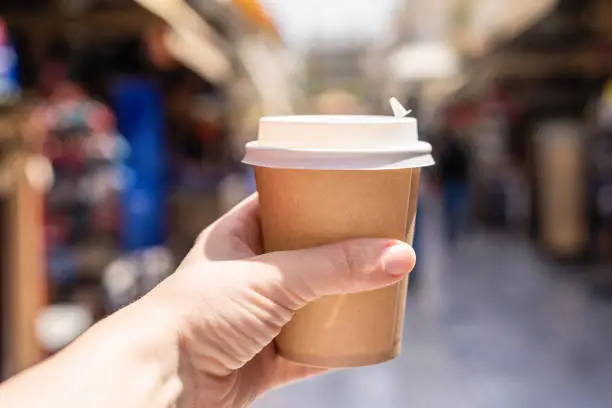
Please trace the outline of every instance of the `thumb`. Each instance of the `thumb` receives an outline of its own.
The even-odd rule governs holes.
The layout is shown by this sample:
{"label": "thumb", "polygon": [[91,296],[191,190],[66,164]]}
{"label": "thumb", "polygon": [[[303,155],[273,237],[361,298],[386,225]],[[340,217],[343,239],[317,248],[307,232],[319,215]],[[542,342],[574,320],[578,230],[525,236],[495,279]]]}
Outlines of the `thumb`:
{"label": "thumb", "polygon": [[257,289],[272,300],[292,310],[298,309],[316,298],[327,295],[361,292],[375,289],[395,283],[408,274],[414,267],[416,259],[413,249],[404,242],[385,239],[357,239],[310,249],[270,253],[253,258],[245,262],[258,264],[257,271],[252,270],[250,275],[257,283]]}

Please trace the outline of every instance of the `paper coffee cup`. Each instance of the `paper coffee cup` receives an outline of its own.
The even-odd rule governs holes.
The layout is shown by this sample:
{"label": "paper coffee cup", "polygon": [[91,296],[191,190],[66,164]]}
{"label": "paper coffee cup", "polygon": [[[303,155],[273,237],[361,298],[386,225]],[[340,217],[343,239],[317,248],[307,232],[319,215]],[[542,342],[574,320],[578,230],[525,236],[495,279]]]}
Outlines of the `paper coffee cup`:
{"label": "paper coffee cup", "polygon": [[[430,144],[418,141],[416,120],[412,118],[399,118],[379,116],[323,116],[264,117],[260,121],[258,140],[248,144],[244,162],[254,166],[259,194],[263,239],[266,252],[307,248],[354,238],[388,238],[412,241],[421,167],[433,164]],[[276,339],[277,351],[285,358],[300,364],[323,367],[345,367],[375,364],[395,358],[400,351],[408,280],[404,279],[395,285],[364,293],[324,297],[297,311],[294,317]]]}

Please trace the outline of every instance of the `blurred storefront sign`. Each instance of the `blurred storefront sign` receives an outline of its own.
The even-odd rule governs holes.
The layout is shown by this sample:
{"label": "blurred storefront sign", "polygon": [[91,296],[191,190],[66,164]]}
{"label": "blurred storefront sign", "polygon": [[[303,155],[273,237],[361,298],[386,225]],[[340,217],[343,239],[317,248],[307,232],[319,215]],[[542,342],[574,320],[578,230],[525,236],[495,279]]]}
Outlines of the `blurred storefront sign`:
{"label": "blurred storefront sign", "polygon": [[[460,76],[462,64],[460,56],[452,46],[444,42],[421,42],[417,43],[409,43],[402,46],[388,57],[387,62],[391,84],[394,93],[401,89],[401,92],[410,96],[410,108],[415,109],[421,124],[426,125],[434,118],[436,109],[445,98],[459,87],[464,79]],[[419,109],[414,105],[419,104]]]}
{"label": "blurred storefront sign", "polygon": [[409,44],[402,47],[392,55],[390,57],[389,62],[391,71],[397,80],[407,82],[414,82],[449,78],[459,73],[460,65],[459,57],[453,48],[443,43],[433,42],[431,43],[425,43]]}

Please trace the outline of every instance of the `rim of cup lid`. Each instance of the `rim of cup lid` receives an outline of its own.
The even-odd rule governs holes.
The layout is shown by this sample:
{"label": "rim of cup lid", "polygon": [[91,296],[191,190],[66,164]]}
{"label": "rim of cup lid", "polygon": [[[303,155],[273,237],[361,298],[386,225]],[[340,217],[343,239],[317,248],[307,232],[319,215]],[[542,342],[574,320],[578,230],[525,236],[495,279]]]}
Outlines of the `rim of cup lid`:
{"label": "rim of cup lid", "polygon": [[261,167],[322,170],[379,170],[412,168],[430,166],[435,163],[431,155],[431,144],[418,140],[418,127],[416,118],[406,116],[410,113],[394,98],[390,98],[390,104],[395,116],[373,115],[303,115],[269,116],[260,118],[258,140],[247,143],[243,163]]}
{"label": "rim of cup lid", "polygon": [[351,125],[349,124],[370,125],[386,125],[409,124],[418,122],[414,117],[398,117],[382,115],[347,115],[323,114],[321,115],[293,115],[271,116],[264,116],[260,118],[260,123],[275,123],[298,124]]}
{"label": "rim of cup lid", "polygon": [[382,170],[401,169],[425,167],[433,165],[434,161],[431,155],[431,144],[419,141],[412,144],[410,148],[386,149],[298,149],[258,145],[257,140],[246,144],[246,155],[242,163],[262,167],[293,169],[332,170]]}

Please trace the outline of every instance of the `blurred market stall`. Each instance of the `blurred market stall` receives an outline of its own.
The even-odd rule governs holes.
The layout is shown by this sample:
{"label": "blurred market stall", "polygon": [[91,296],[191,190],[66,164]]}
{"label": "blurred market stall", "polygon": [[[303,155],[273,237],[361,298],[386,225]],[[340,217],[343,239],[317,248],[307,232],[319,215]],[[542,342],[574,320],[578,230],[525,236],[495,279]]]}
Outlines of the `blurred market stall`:
{"label": "blurred market stall", "polygon": [[[609,201],[612,177],[608,163],[612,162],[609,124],[612,32],[612,4],[605,0],[486,1],[460,0],[401,1],[392,21],[393,39],[385,49],[384,63],[377,64],[377,70],[384,72],[384,85],[378,87],[378,101],[398,92],[419,119],[420,133],[436,145],[435,152],[442,152],[449,135],[460,136],[469,151],[470,223],[476,228],[485,228],[529,234],[543,255],[560,262],[606,261],[612,258],[612,233]],[[594,288],[612,292],[612,276],[603,272],[593,277]]]}
{"label": "blurred market stall", "polygon": [[[254,137],[260,115],[292,113],[301,102],[300,91],[291,79],[295,68],[273,21],[257,1],[185,1],[121,0],[62,2],[38,0],[6,0],[0,6],[0,17],[8,29],[0,35],[2,54],[0,76],[2,139],[0,174],[4,188],[2,256],[7,261],[2,272],[0,291],[3,300],[0,338],[5,339],[0,362],[4,375],[19,371],[67,344],[92,322],[142,295],[173,269],[176,260],[182,257],[200,231],[225,209],[246,194],[250,187],[249,177],[239,162],[244,142]],[[95,207],[83,204],[100,201],[103,211],[87,216]],[[123,153],[112,157],[105,154],[120,146]],[[98,152],[111,161],[103,163],[93,152]],[[100,188],[112,179],[113,191]]]}

